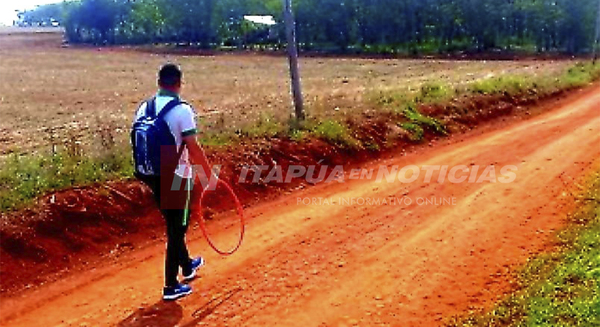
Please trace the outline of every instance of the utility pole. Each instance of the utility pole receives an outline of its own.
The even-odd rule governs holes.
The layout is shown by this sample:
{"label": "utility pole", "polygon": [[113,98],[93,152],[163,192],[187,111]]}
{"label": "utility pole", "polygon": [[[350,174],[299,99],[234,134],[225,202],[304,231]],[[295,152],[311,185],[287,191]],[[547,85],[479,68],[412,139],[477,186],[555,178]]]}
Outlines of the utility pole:
{"label": "utility pole", "polygon": [[596,63],[598,58],[598,55],[600,43],[600,0],[598,0],[598,9],[596,25],[596,33],[594,43],[594,58],[593,62],[595,66]]}
{"label": "utility pole", "polygon": [[286,28],[287,46],[289,60],[291,80],[291,86],[295,109],[295,115],[297,120],[300,121],[305,119],[305,114],[304,110],[299,71],[298,64],[298,51],[296,41],[296,37],[295,22],[292,10],[292,0],[284,0],[284,16]]}

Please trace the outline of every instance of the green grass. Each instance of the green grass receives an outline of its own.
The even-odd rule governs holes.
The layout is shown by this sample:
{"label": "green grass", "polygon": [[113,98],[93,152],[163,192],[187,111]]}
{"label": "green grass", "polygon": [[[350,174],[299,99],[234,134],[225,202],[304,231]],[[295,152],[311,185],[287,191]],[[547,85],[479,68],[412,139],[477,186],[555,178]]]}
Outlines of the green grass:
{"label": "green grass", "polygon": [[512,96],[518,95],[533,91],[539,94],[550,94],[559,90],[566,90],[584,86],[596,80],[600,79],[600,64],[593,65],[590,61],[590,63],[577,63],[562,74],[554,78],[518,75],[510,76],[503,76],[476,81],[467,86],[466,92],[472,94],[494,95],[501,94],[508,94]]}
{"label": "green grass", "polygon": [[559,87],[564,88],[582,87],[596,80],[600,79],[600,62],[595,65],[591,63],[579,63],[560,76],[558,81]]}
{"label": "green grass", "polygon": [[237,142],[237,138],[235,134],[231,133],[217,132],[219,133],[209,132],[204,132],[199,139],[200,144],[205,147],[209,147],[218,148],[229,146],[234,144]]}
{"label": "green grass", "polygon": [[5,211],[23,208],[31,204],[36,198],[52,192],[78,186],[84,186],[99,182],[129,178],[133,175],[133,163],[128,138],[119,135],[119,129],[110,124],[96,131],[96,144],[91,145],[96,151],[92,153],[87,153],[76,135],[72,134],[60,144],[54,143],[47,153],[20,155],[14,153],[4,158],[0,170],[0,210]]}
{"label": "green grass", "polygon": [[419,142],[423,139],[425,129],[428,129],[438,134],[443,135],[447,135],[447,129],[445,125],[437,119],[422,114],[418,109],[418,105],[437,104],[445,103],[451,100],[456,91],[446,84],[442,83],[431,82],[424,84],[416,94],[396,91],[379,94],[374,100],[376,104],[384,108],[390,108],[392,113],[398,116],[398,120],[397,125],[409,132],[411,141]]}
{"label": "green grass", "polygon": [[340,122],[334,120],[328,119],[330,120],[325,120],[314,125],[314,127],[310,128],[309,132],[316,137],[326,141],[332,144],[345,148],[355,148],[360,146],[359,142],[353,137],[352,132],[346,125]]}
{"label": "green grass", "polygon": [[283,123],[277,120],[271,115],[263,114],[257,122],[246,127],[241,129],[240,134],[242,137],[246,137],[254,139],[261,138],[271,138],[276,136],[281,135],[287,131],[288,127]]}
{"label": "green grass", "polygon": [[419,103],[425,104],[434,103],[438,103],[447,101],[452,98],[454,91],[452,87],[444,83],[434,82],[427,82],[421,86],[420,92],[415,100]]}
{"label": "green grass", "polygon": [[121,150],[94,156],[85,156],[85,154],[72,154],[65,150],[52,155],[21,156],[14,154],[5,159],[0,170],[0,210],[4,211],[26,207],[36,198],[50,192],[65,189],[70,187],[88,185],[92,183],[131,177],[134,172],[129,149]]}
{"label": "green grass", "polygon": [[534,78],[530,78],[525,76],[499,76],[501,77],[487,79],[475,82],[470,85],[467,90],[472,93],[488,95],[501,94],[518,95],[534,88],[535,83]]}
{"label": "green grass", "polygon": [[410,103],[415,103],[415,96],[409,93],[404,91],[394,90],[395,91],[378,92],[369,96],[369,100],[374,106],[384,108],[390,108],[394,110],[400,106],[404,106]]}
{"label": "green grass", "polygon": [[424,129],[419,125],[415,123],[410,123],[404,122],[406,123],[400,123],[399,126],[410,133],[410,140],[414,142],[420,142],[423,140],[424,136]]}
{"label": "green grass", "polygon": [[452,326],[558,326],[600,326],[600,175],[596,174],[587,191],[581,198],[583,205],[570,219],[570,226],[557,235],[559,249],[555,252],[543,254],[531,260],[519,273],[519,290],[500,303],[488,313],[474,313],[465,318],[455,319],[447,325]]}
{"label": "green grass", "polygon": [[295,129],[291,129],[290,132],[289,136],[291,140],[298,143],[303,141],[307,138],[309,134],[307,131],[300,129],[299,129],[293,128]]}
{"label": "green grass", "polygon": [[502,76],[475,81],[465,86],[453,86],[438,82],[428,82],[422,85],[418,92],[412,92],[400,90],[393,90],[369,95],[369,102],[378,107],[386,109],[399,116],[398,126],[409,132],[411,140],[417,142],[423,139],[424,130],[430,130],[441,135],[446,135],[449,131],[442,121],[422,114],[418,109],[420,105],[443,105],[453,100],[455,96],[463,94],[469,97],[475,95],[494,96],[501,95],[518,96],[532,94],[539,96],[549,95],[561,90],[567,90],[587,85],[592,82],[600,79],[600,64],[595,65],[591,63],[578,63],[562,74],[552,78],[535,76],[513,75]]}
{"label": "green grass", "polygon": [[404,109],[403,113],[404,117],[414,124],[418,125],[422,127],[425,127],[430,129],[438,134],[445,135],[447,134],[447,130],[444,124],[438,120],[432,117],[426,116],[419,112],[415,105],[409,105]]}

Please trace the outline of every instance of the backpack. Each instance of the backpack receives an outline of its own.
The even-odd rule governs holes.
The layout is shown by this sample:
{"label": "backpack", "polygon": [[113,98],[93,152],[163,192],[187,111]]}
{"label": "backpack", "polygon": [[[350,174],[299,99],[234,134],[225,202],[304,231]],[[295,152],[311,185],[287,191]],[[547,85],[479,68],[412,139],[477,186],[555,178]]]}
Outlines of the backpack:
{"label": "backpack", "polygon": [[145,115],[140,117],[134,122],[131,133],[131,142],[133,151],[134,167],[134,175],[139,179],[143,181],[147,181],[162,175],[172,175],[177,167],[183,149],[183,145],[178,150],[175,138],[171,132],[169,127],[164,118],[172,109],[183,103],[178,98],[171,101],[156,115],[156,98],[146,101],[146,106]]}

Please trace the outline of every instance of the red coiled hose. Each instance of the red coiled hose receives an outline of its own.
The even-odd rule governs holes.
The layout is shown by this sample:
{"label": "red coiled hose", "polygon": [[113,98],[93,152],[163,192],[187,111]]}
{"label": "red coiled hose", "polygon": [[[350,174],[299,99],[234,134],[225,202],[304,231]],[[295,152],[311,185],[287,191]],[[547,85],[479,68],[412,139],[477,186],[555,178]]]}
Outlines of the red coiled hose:
{"label": "red coiled hose", "polygon": [[241,246],[244,237],[245,231],[245,222],[243,208],[239,200],[231,187],[225,182],[219,179],[218,182],[225,187],[230,194],[234,201],[237,208],[238,214],[240,221],[241,225],[239,241],[235,247],[228,251],[219,250],[211,239],[208,232],[207,233],[206,225],[202,208],[203,208],[203,201],[207,193],[212,192],[216,190],[208,190],[209,186],[206,187],[202,193],[200,200],[200,227],[210,247],[214,249],[217,253],[221,255],[228,256],[234,254]]}

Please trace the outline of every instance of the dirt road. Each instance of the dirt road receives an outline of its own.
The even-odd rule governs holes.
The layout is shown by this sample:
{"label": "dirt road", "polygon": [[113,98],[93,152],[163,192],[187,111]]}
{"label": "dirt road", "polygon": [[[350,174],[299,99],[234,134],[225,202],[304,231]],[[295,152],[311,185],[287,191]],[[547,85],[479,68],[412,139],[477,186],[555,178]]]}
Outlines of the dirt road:
{"label": "dirt road", "polygon": [[[160,302],[164,244],[155,244],[120,257],[116,263],[90,269],[86,272],[3,299],[0,308],[2,326],[299,326],[371,326],[375,325],[406,326],[437,326],[449,317],[469,309],[488,306],[510,288],[510,270],[547,245],[551,231],[562,226],[577,181],[600,164],[600,86],[594,91],[578,96],[535,118],[492,130],[463,137],[408,155],[373,163],[363,168],[375,168],[381,165],[517,166],[517,176],[513,183],[426,183],[421,180],[408,184],[361,180],[324,184],[250,209],[247,238],[240,252],[229,258],[220,258],[210,250],[197,231],[190,235],[191,251],[205,255],[208,262],[199,279],[193,282],[194,294],[176,303]],[[344,199],[412,199],[385,205],[348,204]],[[216,237],[220,243],[234,242],[236,229],[231,228]],[[298,198],[317,198],[320,204],[298,204]],[[438,203],[419,205],[418,200],[438,198]],[[452,198],[455,204],[439,203]]]}

